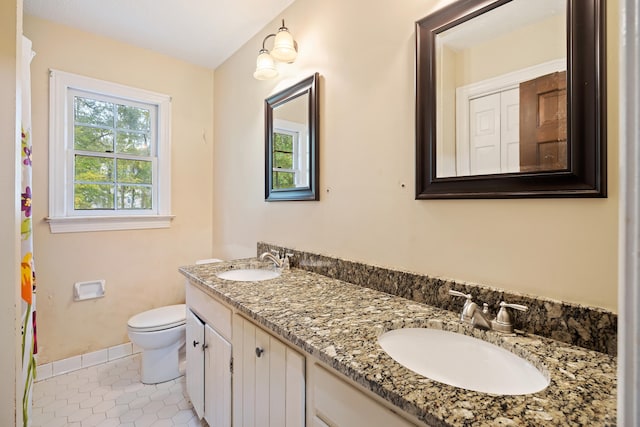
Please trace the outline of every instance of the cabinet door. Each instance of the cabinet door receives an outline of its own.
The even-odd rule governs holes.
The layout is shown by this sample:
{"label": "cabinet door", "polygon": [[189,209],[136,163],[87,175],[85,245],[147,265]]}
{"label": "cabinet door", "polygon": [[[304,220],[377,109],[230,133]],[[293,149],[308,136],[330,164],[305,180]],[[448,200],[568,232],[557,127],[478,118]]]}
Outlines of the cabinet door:
{"label": "cabinet door", "polygon": [[186,364],[187,368],[186,377],[186,385],[187,393],[192,403],[198,418],[202,419],[205,411],[204,404],[204,367],[204,352],[203,352],[205,341],[204,328],[204,324],[191,310],[187,310],[186,317]]}
{"label": "cabinet door", "polygon": [[243,427],[298,427],[305,425],[305,386],[304,357],[271,335],[237,315],[234,319],[234,359],[235,363],[234,376],[234,426]]}
{"label": "cabinet door", "polygon": [[205,393],[205,419],[210,427],[231,427],[231,344],[213,329],[208,325],[204,325],[206,346],[205,351],[205,366],[204,371]]}

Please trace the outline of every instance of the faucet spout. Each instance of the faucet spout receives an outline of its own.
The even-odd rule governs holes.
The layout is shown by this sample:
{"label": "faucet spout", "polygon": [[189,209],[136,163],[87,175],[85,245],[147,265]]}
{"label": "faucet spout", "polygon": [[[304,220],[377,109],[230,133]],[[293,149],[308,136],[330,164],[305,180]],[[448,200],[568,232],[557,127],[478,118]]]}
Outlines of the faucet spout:
{"label": "faucet spout", "polygon": [[471,324],[476,327],[484,329],[492,329],[492,320],[491,316],[488,310],[488,305],[483,303],[483,310],[481,311],[478,306],[474,303],[475,307],[473,313],[472,312]]}
{"label": "faucet spout", "polygon": [[285,261],[277,257],[273,254],[269,252],[265,252],[258,257],[262,260],[263,260],[267,259],[273,262],[276,268],[282,268],[284,262]]}
{"label": "faucet spout", "polygon": [[472,326],[484,329],[492,329],[492,320],[488,308],[488,304],[484,303],[481,311],[479,307],[474,301],[473,303],[471,294],[465,294],[461,292],[453,290],[449,290],[449,295],[458,296],[466,298],[460,318],[461,321],[471,324]]}
{"label": "faucet spout", "polygon": [[503,301],[500,304],[500,309],[494,319],[492,318],[488,308],[488,304],[484,303],[481,311],[478,305],[472,301],[472,295],[462,293],[462,292],[450,289],[449,295],[463,297],[466,299],[461,313],[460,320],[478,328],[496,331],[509,334],[513,333],[514,329],[509,313],[506,309],[510,308],[522,311],[527,311],[528,307],[523,305],[507,303]]}

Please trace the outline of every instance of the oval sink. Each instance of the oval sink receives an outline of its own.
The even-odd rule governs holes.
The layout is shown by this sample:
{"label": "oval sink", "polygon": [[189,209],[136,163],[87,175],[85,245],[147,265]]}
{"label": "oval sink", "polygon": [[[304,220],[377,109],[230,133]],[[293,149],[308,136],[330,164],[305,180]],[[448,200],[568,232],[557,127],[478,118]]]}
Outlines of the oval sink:
{"label": "oval sink", "polygon": [[217,277],[223,279],[233,281],[261,281],[273,279],[280,276],[280,272],[271,270],[259,269],[236,269],[232,270],[229,270],[216,274]]}
{"label": "oval sink", "polygon": [[447,384],[469,390],[500,395],[520,395],[534,393],[545,389],[549,383],[549,379],[528,361],[502,348],[482,340],[453,332],[424,328],[405,328],[386,332],[379,337],[379,344],[388,355],[407,368],[428,378]]}

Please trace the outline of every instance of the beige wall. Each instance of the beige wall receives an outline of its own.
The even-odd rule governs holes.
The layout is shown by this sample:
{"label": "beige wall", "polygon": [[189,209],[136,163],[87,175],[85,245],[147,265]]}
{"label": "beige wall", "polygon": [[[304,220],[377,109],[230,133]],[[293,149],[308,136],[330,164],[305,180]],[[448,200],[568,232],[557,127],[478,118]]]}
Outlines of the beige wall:
{"label": "beige wall", "polygon": [[21,370],[20,297],[19,289],[20,279],[20,208],[19,197],[20,193],[19,150],[19,128],[17,111],[21,108],[17,82],[20,77],[19,63],[17,59],[20,55],[22,42],[19,36],[22,32],[22,0],[0,2],[0,296],[0,382],[2,390],[0,394],[0,426],[22,425],[21,399],[23,386],[20,377]]}
{"label": "beige wall", "polygon": [[[211,159],[213,147],[213,74],[211,70],[195,66],[148,51],[82,32],[33,17],[25,16],[25,33],[33,42],[33,49],[37,54],[32,63],[33,112],[35,261],[38,278],[37,296],[39,364],[101,349],[128,341],[126,326],[129,316],[150,308],[184,301],[184,282],[176,269],[197,259],[210,257],[212,244],[212,176]],[[70,72],[167,94],[172,97],[172,213],[176,216],[170,229],[81,233],[51,234],[44,219],[48,214],[48,68]],[[73,302],[73,286],[74,282],[106,278],[106,296],[101,299]]]}
{"label": "beige wall", "polygon": [[[279,26],[275,20],[215,71],[214,219],[214,254],[227,258],[255,255],[255,242],[261,240],[355,260],[444,277],[475,282],[526,293],[617,310],[618,120],[617,102],[618,26],[618,1],[608,1],[608,125],[609,197],[605,199],[454,200],[414,201],[414,22],[450,1],[420,0],[402,1],[380,0],[375,7],[367,0],[339,1],[298,0],[282,14],[299,44],[300,52],[296,64],[286,66],[279,79],[261,82],[251,78],[262,37]],[[315,72],[321,73],[320,202],[264,202],[263,100],[274,92]]]}
{"label": "beige wall", "polygon": [[565,35],[566,21],[566,15],[558,15],[552,17],[458,52],[455,67],[456,86],[463,86],[554,60],[566,57],[566,39]]}

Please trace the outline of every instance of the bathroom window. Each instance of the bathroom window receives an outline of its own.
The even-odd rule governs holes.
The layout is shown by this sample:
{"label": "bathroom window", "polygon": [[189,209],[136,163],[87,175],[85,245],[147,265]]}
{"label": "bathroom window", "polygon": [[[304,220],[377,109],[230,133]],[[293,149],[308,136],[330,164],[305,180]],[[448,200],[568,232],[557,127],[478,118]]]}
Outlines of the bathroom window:
{"label": "bathroom window", "polygon": [[272,185],[274,190],[283,190],[308,186],[309,179],[308,154],[305,148],[307,145],[307,132],[305,126],[299,123],[282,120],[274,120],[272,152],[273,165],[272,174]]}
{"label": "bathroom window", "polygon": [[273,145],[273,189],[280,189],[295,188],[295,180],[296,170],[294,169],[295,157],[294,147],[297,141],[297,134],[293,132],[289,132],[282,130],[277,130],[274,132]]}
{"label": "bathroom window", "polygon": [[50,90],[51,101],[50,116],[51,129],[50,142],[50,190],[51,200],[48,220],[52,232],[65,232],[169,227],[170,221],[170,100],[168,96],[76,75],[52,70]]}

